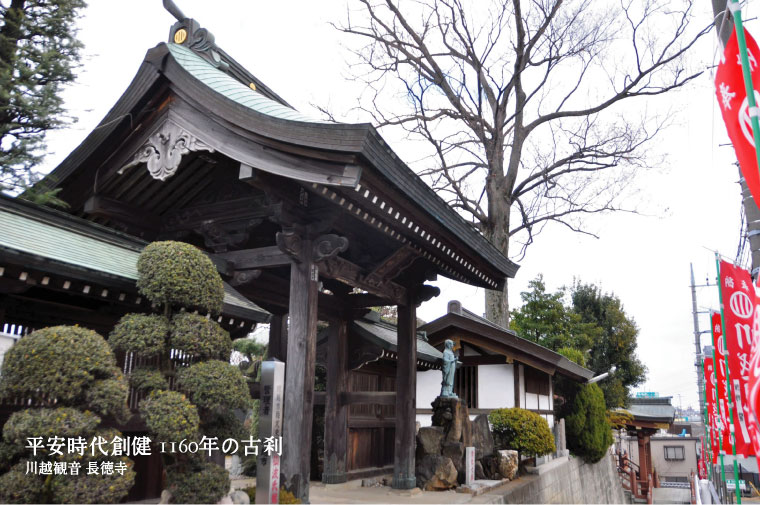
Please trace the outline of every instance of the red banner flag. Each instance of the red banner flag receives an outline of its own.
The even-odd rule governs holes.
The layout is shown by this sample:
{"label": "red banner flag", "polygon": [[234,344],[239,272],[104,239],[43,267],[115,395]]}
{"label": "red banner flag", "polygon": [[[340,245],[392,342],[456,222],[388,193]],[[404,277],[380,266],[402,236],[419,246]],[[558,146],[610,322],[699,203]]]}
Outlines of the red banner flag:
{"label": "red banner flag", "polygon": [[724,261],[720,261],[720,279],[723,296],[725,327],[725,349],[728,355],[730,382],[734,405],[733,414],[736,450],[737,454],[746,457],[755,455],[754,446],[760,442],[757,441],[758,433],[754,423],[750,423],[749,390],[750,362],[752,342],[752,327],[755,305],[755,292],[749,272]]}
{"label": "red banner flag", "polygon": [[[756,290],[755,303],[755,308],[752,329],[752,341],[748,383],[748,391],[747,399],[750,406],[749,413],[749,422],[760,433],[760,391],[760,298],[758,298]],[[760,454],[760,436],[753,439],[755,454]]]}
{"label": "red banner flag", "polygon": [[716,429],[720,430],[720,435],[722,442],[722,450],[727,454],[732,454],[732,449],[730,431],[730,418],[728,410],[728,403],[724,346],[721,316],[719,312],[711,312],[711,320],[714,343],[714,349],[717,366],[714,367],[715,375],[715,386],[717,389],[717,399],[720,412],[718,417],[716,417]]}
{"label": "red banner flag", "polygon": [[[760,204],[760,178],[748,103],[743,77],[737,37],[735,28],[725,48],[715,79],[715,85],[718,102],[729,136],[734,148],[744,178],[756,203]],[[751,35],[745,29],[745,34],[749,61],[753,83],[760,83],[760,71],[757,66],[760,59],[760,50]],[[755,91],[756,102],[760,103],[760,93]]]}
{"label": "red banner flag", "polygon": [[715,396],[715,389],[716,381],[715,372],[713,364],[713,358],[704,358],[704,373],[706,388],[708,419],[708,426],[713,464],[717,464],[720,449],[719,432],[719,418]]}

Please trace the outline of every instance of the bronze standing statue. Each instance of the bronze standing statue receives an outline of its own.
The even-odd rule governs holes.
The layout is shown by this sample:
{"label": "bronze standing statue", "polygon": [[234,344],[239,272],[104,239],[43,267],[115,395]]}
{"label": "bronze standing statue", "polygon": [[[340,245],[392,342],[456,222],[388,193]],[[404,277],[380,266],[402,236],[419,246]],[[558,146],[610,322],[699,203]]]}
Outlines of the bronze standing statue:
{"label": "bronze standing statue", "polygon": [[457,365],[457,356],[453,350],[454,342],[448,338],[445,342],[445,348],[443,352],[442,363],[442,387],[440,396],[444,398],[459,398],[453,391],[454,378]]}

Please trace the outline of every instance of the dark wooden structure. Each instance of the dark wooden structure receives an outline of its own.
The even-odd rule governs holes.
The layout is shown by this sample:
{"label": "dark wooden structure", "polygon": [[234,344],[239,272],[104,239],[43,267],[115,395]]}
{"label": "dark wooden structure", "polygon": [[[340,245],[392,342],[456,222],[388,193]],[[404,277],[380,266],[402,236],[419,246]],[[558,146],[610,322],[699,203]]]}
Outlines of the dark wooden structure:
{"label": "dark wooden structure", "polygon": [[[348,371],[344,376],[347,382],[343,387],[353,402],[343,413],[348,416],[345,425],[348,429],[346,470],[347,478],[353,479],[392,473],[394,456],[396,370],[398,359],[398,342],[396,325],[381,319],[379,313],[373,311],[348,323],[346,328],[348,349],[340,353],[347,361],[339,366],[332,366],[331,360],[338,358],[329,352],[334,332],[331,328],[319,332],[317,343],[317,364],[327,367],[328,373],[337,369]],[[428,344],[423,332],[417,332],[416,346],[417,350],[416,370],[440,370],[441,353]],[[327,423],[334,419],[331,413],[326,413]],[[323,474],[324,480],[328,481],[332,478],[330,474]],[[327,461],[324,466],[329,469],[333,463]]]}
{"label": "dark wooden structure", "polygon": [[[24,335],[38,328],[63,324],[77,324],[94,330],[106,337],[121,316],[129,312],[142,312],[151,310],[149,304],[137,291],[135,284],[137,277],[137,259],[146,242],[72,215],[36,206],[0,195],[0,331]],[[223,310],[216,320],[236,338],[244,336],[259,322],[269,321],[270,314],[245,298],[226,282]],[[134,457],[139,477],[130,491],[129,500],[159,497],[162,487],[160,454]],[[129,423],[114,426],[130,436],[145,435],[146,428],[136,413],[141,395],[130,389],[129,404],[135,414]],[[0,403],[0,427],[14,411],[28,407],[28,401],[23,398],[13,398]],[[118,365],[128,374],[142,358],[117,353]],[[176,365],[182,367],[185,362],[177,360]]]}
{"label": "dark wooden structure", "polygon": [[[325,432],[325,482],[341,482],[347,478],[347,410],[354,404],[394,405],[393,485],[398,488],[414,488],[416,333],[416,307],[439,291],[424,283],[441,275],[488,289],[499,289],[518,268],[457,214],[397,157],[371,125],[331,123],[301,115],[214,44],[213,36],[177,11],[178,22],[170,29],[169,41],[149,50],[132,83],[95,130],[52,172],[46,183],[58,189],[74,215],[143,240],[172,239],[193,243],[212,255],[222,276],[241,294],[273,314],[270,346],[273,355],[286,360],[286,387],[282,483],[298,497],[308,502],[308,491],[317,319],[330,322],[326,409],[331,420]],[[398,305],[398,344],[394,392],[374,397],[350,394],[347,365],[348,323],[374,305]]]}
{"label": "dark wooden structure", "polygon": [[651,498],[653,487],[659,487],[659,480],[652,463],[651,437],[661,430],[669,430],[675,418],[675,409],[671,404],[671,397],[661,397],[657,398],[629,398],[629,406],[623,410],[632,416],[632,420],[626,424],[626,430],[629,436],[636,437],[638,449],[638,463],[627,460],[623,463],[623,459],[619,458],[618,469],[623,481],[624,488],[630,491],[633,497],[641,499]]}

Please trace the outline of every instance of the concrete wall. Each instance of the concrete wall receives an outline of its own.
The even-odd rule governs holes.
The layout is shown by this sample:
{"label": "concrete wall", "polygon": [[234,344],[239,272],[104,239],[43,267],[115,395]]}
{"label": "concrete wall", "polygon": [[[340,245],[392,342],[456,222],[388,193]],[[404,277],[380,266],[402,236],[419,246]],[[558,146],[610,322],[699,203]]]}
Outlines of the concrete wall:
{"label": "concrete wall", "polygon": [[[658,435],[650,438],[652,455],[652,465],[659,474],[661,481],[674,480],[688,478],[692,471],[697,472],[697,451],[699,439],[695,437],[681,437],[669,435]],[[621,449],[627,452],[631,460],[638,464],[638,445],[635,437],[624,437],[621,443]],[[684,447],[684,460],[665,460],[665,446],[674,447]]]}
{"label": "concrete wall", "polygon": [[504,503],[626,503],[621,484],[611,454],[594,464],[587,464],[581,458],[559,459],[546,464],[546,468],[540,475],[529,475],[521,478],[508,485],[507,492],[503,494],[500,501]]}

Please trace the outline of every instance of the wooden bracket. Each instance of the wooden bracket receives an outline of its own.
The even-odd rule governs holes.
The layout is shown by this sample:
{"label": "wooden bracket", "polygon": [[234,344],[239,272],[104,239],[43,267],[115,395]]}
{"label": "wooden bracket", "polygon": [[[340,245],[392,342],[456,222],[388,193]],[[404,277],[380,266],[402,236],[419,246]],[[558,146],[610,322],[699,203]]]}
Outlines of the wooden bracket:
{"label": "wooden bracket", "polygon": [[439,295],[440,293],[440,288],[434,286],[426,285],[420,285],[415,291],[413,299],[414,304],[418,306],[424,302],[429,300]]}
{"label": "wooden bracket", "polygon": [[249,283],[261,276],[262,271],[258,269],[251,269],[249,270],[238,270],[234,272],[230,281],[230,285],[234,287],[244,285]]}
{"label": "wooden bracket", "polygon": [[314,262],[320,262],[337,255],[340,252],[347,251],[349,243],[347,238],[333,234],[326,234],[318,237],[313,241],[312,252],[312,258]]}

